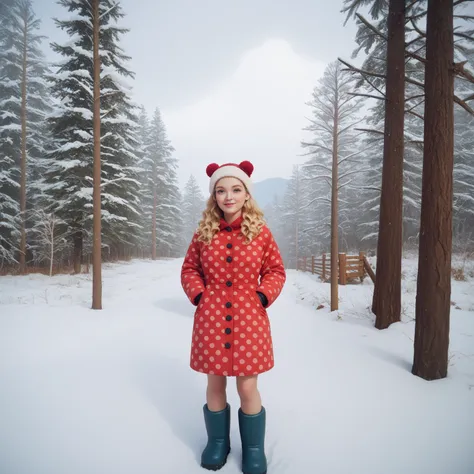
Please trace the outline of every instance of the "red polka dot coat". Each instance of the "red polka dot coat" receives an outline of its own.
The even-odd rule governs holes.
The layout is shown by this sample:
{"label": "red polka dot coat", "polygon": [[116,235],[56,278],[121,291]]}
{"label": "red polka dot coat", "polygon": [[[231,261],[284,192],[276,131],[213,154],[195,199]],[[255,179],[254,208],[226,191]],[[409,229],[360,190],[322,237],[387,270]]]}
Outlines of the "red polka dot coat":
{"label": "red polka dot coat", "polygon": [[[248,244],[244,243],[245,238],[240,232],[242,217],[239,217],[229,225],[223,218],[220,223],[220,230],[208,245],[197,240],[197,234],[194,235],[183,262],[181,273],[181,282],[186,295],[193,304],[197,295],[203,293],[195,311],[192,339],[190,364],[192,369],[202,373],[229,376],[239,376],[256,375],[270,370],[274,365],[273,349],[270,325],[266,309],[274,302],[281,292],[286,279],[285,271],[278,247],[268,227],[264,226],[259,235]],[[264,293],[269,303],[264,308],[256,292]]]}

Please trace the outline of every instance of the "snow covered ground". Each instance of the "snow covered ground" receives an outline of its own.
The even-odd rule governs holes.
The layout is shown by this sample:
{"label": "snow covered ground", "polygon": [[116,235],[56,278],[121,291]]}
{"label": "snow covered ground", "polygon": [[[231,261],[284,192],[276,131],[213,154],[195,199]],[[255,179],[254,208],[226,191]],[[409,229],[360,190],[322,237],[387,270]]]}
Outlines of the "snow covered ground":
{"label": "snow covered ground", "polygon": [[[0,474],[195,474],[204,472],[197,463],[206,438],[202,416],[206,377],[191,370],[188,365],[193,311],[179,284],[180,260],[150,262],[144,261],[104,266],[104,311],[90,311],[91,283],[90,275],[48,277],[39,275],[0,278]],[[361,285],[340,286],[341,309],[337,315],[327,309],[329,287],[310,275],[290,271],[282,296],[269,310],[275,347],[276,368],[260,377],[260,389],[268,414],[266,447],[270,474],[318,473],[323,474],[473,474],[474,465],[474,276],[463,282],[453,282],[449,378],[429,383],[412,375],[416,259],[404,260],[403,321],[384,331],[375,330],[369,309],[373,287],[370,280]],[[228,389],[232,410],[232,452],[222,473],[240,473],[240,446],[237,421],[238,398],[233,382]],[[474,274],[472,266],[466,268],[466,274]],[[316,311],[318,304],[326,304],[326,308]]]}

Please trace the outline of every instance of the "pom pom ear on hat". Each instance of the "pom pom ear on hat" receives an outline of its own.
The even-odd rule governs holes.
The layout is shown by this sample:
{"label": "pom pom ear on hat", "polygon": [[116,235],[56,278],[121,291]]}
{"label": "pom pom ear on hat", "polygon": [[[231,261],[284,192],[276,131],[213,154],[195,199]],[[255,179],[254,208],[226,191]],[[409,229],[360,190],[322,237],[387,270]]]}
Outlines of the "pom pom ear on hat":
{"label": "pom pom ear on hat", "polygon": [[206,169],[206,173],[210,178],[214,172],[219,168],[219,165],[216,163],[212,163],[208,165]]}
{"label": "pom pom ear on hat", "polygon": [[250,178],[253,172],[254,168],[254,167],[252,163],[248,161],[243,161],[239,164],[239,168],[243,170]]}
{"label": "pom pom ear on hat", "polygon": [[219,166],[218,164],[214,163],[209,164],[206,169],[206,174],[210,177],[209,190],[210,194],[213,194],[216,182],[225,177],[233,177],[238,179],[244,183],[250,195],[252,192],[252,183],[251,178],[254,168],[253,164],[248,161],[243,161],[239,164],[233,163],[227,163]]}

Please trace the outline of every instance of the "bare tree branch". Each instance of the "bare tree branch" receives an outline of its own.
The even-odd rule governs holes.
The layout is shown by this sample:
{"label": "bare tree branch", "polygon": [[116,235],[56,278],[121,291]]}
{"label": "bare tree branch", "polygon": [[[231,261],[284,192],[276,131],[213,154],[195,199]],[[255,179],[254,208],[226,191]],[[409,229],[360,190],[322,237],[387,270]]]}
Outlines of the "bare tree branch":
{"label": "bare tree branch", "polygon": [[312,204],[317,201],[321,201],[325,202],[329,204],[331,203],[331,200],[326,197],[319,197],[315,198],[306,204],[299,208],[302,210],[308,207]]}
{"label": "bare tree branch", "polygon": [[406,17],[406,20],[417,20],[427,15],[427,11],[426,10],[416,15]]}
{"label": "bare tree branch", "polygon": [[413,79],[406,77],[405,76],[405,81],[409,83],[417,86],[423,89],[425,88],[424,83],[419,82]]}
{"label": "bare tree branch", "polygon": [[456,18],[461,19],[466,21],[470,21],[474,20],[474,16],[468,15],[453,15],[453,18]]}
{"label": "bare tree branch", "polygon": [[384,100],[385,102],[386,98],[387,97],[380,97],[375,95],[359,93],[347,93],[350,95],[362,97],[373,98],[373,99]]}
{"label": "bare tree branch", "polygon": [[[326,171],[331,171],[331,167],[324,165],[320,163],[309,163],[303,165],[303,168],[309,168],[318,167],[322,168]],[[302,178],[302,180],[305,180],[307,178]],[[312,178],[308,178],[308,180],[314,179]]]}
{"label": "bare tree branch", "polygon": [[424,38],[422,37],[424,36],[419,36],[413,39],[408,42],[405,43],[405,46],[408,47],[412,45],[413,44],[414,44]]}
{"label": "bare tree branch", "polygon": [[368,72],[370,71],[365,71],[361,69],[355,67],[340,58],[337,59],[348,68],[347,71],[357,72],[358,73],[364,75],[386,79],[386,75],[382,74],[374,73]]}
{"label": "bare tree branch", "polygon": [[[364,76],[366,75],[369,76],[376,77],[384,79],[386,79],[386,75],[382,74],[374,73],[357,68],[339,58],[338,59],[340,62],[348,67],[348,69],[343,69],[349,71],[356,72]],[[424,84],[420,82],[405,76],[405,80],[406,82],[417,86],[424,89]]]}
{"label": "bare tree branch", "polygon": [[423,103],[424,103],[425,99],[423,98],[424,99],[414,105],[410,108],[405,110],[405,113],[409,113],[413,111],[414,109]]}
{"label": "bare tree branch", "polygon": [[353,171],[349,171],[345,173],[343,173],[339,176],[339,180],[341,180],[346,177],[350,175],[361,173],[363,173],[372,171],[372,170],[368,168],[366,169],[357,170]]}
{"label": "bare tree branch", "polygon": [[111,6],[108,10],[104,12],[99,16],[99,21],[104,15],[108,14],[120,4],[118,3],[115,4]]}
{"label": "bare tree branch", "polygon": [[454,96],[454,102],[461,106],[463,108],[469,113],[474,116],[474,109],[473,109],[468,105],[467,105],[465,101],[461,100],[460,98],[455,95]]}
{"label": "bare tree branch", "polygon": [[365,119],[363,118],[355,122],[353,122],[349,124],[345,127],[340,129],[337,134],[338,136],[343,134],[347,131],[352,128],[356,125],[364,121]]}
{"label": "bare tree branch", "polygon": [[474,1],[472,0],[458,0],[453,3],[453,8],[454,8],[458,5],[464,3]]}
{"label": "bare tree branch", "polygon": [[356,152],[350,154],[340,160],[338,160],[338,166],[347,161],[361,154],[362,153],[366,152],[372,148],[374,147],[370,147],[368,148],[364,148]]}
{"label": "bare tree branch", "polygon": [[473,41],[473,38],[470,36],[466,34],[457,32],[455,32],[452,34],[456,37],[462,38],[467,40],[469,41]]}
{"label": "bare tree branch", "polygon": [[363,76],[367,83],[381,95],[385,97],[386,95],[383,91],[378,88],[369,78],[363,75]]}
{"label": "bare tree branch", "polygon": [[425,64],[427,63],[427,60],[424,58],[414,53],[407,50],[405,52],[406,57],[407,56],[413,58]]}
{"label": "bare tree branch", "polygon": [[406,110],[405,113],[410,114],[417,117],[422,120],[424,120],[424,117],[421,115],[415,112],[408,110]]}
{"label": "bare tree branch", "polygon": [[413,19],[410,19],[410,21],[414,29],[422,38],[426,38],[426,32],[422,31],[416,24]]}
{"label": "bare tree branch", "polygon": [[426,96],[423,94],[419,94],[417,95],[411,96],[405,99],[406,103],[407,102],[411,100],[421,98]]}
{"label": "bare tree branch", "polygon": [[407,12],[416,4],[421,0],[413,0],[410,4],[406,6],[406,12]]}
{"label": "bare tree branch", "polygon": [[384,131],[377,130],[373,129],[360,128],[356,128],[355,130],[364,132],[371,133],[384,136]]}
{"label": "bare tree branch", "polygon": [[474,83],[474,75],[469,71],[464,68],[464,67],[467,62],[468,61],[464,61],[459,63],[455,63],[454,66],[453,70],[455,75],[460,76],[468,80],[469,82]]}
{"label": "bare tree branch", "polygon": [[362,75],[362,76],[367,83],[380,94],[380,95],[385,97],[385,93],[382,91],[374,84],[368,79],[368,76],[376,77],[380,77],[381,78],[386,79],[386,76],[381,74],[371,73],[370,72],[361,70],[353,66],[339,58],[338,58],[340,62],[348,67],[350,69],[343,69],[343,71],[357,72]]}
{"label": "bare tree branch", "polygon": [[388,39],[383,33],[378,30],[369,22],[361,15],[358,12],[356,15],[358,19],[372,31],[378,36],[384,40],[385,41],[389,40]]}

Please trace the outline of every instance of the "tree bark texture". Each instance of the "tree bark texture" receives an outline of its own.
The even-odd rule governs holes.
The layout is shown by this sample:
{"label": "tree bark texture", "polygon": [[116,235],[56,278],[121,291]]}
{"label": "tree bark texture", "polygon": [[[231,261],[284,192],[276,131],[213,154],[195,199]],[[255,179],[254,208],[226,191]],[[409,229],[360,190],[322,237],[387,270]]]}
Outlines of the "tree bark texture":
{"label": "tree bark texture", "polygon": [[416,306],[416,324],[415,329],[413,374],[429,380],[447,377],[450,315],[453,184],[454,125],[453,16],[453,2],[449,0],[428,0],[427,23],[425,85],[424,146],[418,270]]}
{"label": "tree bark texture", "polygon": [[394,322],[400,321],[401,307],[401,270],[402,246],[403,178],[404,130],[405,24],[405,0],[390,0],[388,21],[387,68],[385,118],[382,187],[380,205],[379,228],[377,251],[376,279],[373,299],[372,310],[376,316],[375,326],[379,329],[384,329]]}

